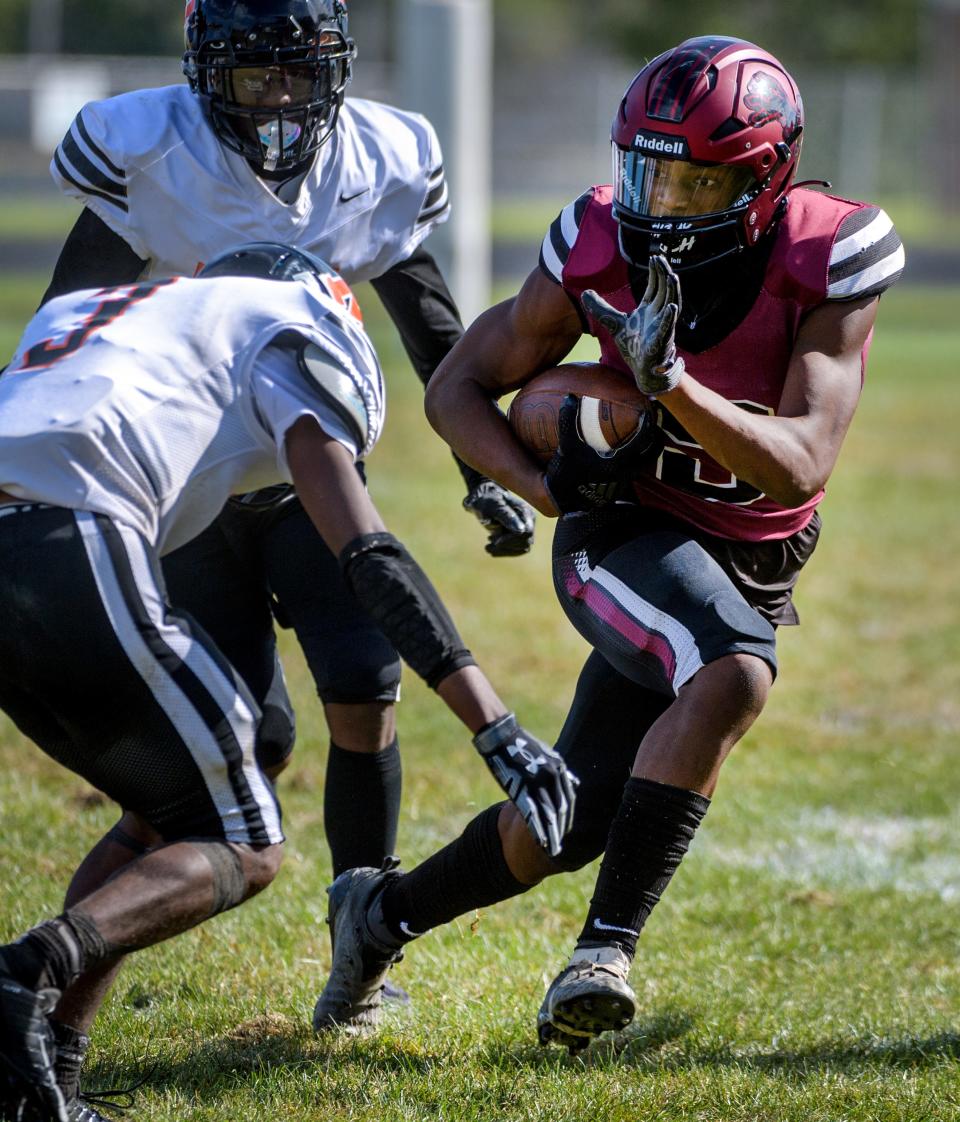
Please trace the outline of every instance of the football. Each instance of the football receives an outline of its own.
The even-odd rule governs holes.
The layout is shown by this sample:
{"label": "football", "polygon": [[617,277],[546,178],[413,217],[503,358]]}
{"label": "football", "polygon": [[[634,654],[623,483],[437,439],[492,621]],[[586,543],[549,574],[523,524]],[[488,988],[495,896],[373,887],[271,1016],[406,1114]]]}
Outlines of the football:
{"label": "football", "polygon": [[559,412],[566,396],[572,394],[581,399],[580,414],[581,437],[596,451],[605,454],[613,452],[634,434],[650,404],[628,375],[605,365],[585,362],[564,364],[540,373],[518,391],[509,406],[508,419],[518,439],[542,462],[547,462],[557,448]]}

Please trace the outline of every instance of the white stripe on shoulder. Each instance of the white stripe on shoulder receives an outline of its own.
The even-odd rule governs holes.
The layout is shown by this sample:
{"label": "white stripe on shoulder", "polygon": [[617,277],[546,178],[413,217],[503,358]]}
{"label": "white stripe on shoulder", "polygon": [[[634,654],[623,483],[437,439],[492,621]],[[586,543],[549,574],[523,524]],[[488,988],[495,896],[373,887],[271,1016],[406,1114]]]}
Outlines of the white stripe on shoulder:
{"label": "white stripe on shoulder", "polygon": [[541,257],[543,264],[558,284],[562,284],[562,277],[563,263],[554,249],[551,237],[551,232],[549,229],[544,238],[541,249]]}
{"label": "white stripe on shoulder", "polygon": [[861,252],[880,241],[888,234],[893,227],[893,223],[885,211],[879,209],[873,219],[863,228],[835,243],[832,249],[829,263],[831,266],[843,261]]}
{"label": "white stripe on shoulder", "polygon": [[568,249],[572,247],[577,238],[579,230],[575,212],[576,204],[578,200],[576,200],[565,207],[560,216],[560,227],[562,235],[567,245]]}
{"label": "white stripe on shoulder", "polygon": [[905,263],[905,251],[900,243],[893,252],[871,266],[846,278],[827,285],[827,299],[838,299],[852,297],[870,290],[887,278],[893,278],[903,270]]}

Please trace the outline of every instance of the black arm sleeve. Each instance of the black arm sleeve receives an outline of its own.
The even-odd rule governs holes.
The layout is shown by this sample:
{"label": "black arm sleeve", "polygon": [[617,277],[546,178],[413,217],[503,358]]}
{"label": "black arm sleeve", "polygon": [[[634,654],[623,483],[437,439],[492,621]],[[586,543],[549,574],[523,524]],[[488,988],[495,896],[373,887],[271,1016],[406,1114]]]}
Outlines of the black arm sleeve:
{"label": "black arm sleeve", "polygon": [[471,654],[464,646],[453,622],[432,583],[403,545],[389,531],[362,535],[349,542],[339,554],[339,563],[347,583],[362,606],[372,617],[406,662],[433,690],[445,678],[456,670],[476,663]]}
{"label": "black arm sleeve", "polygon": [[420,380],[426,386],[436,368],[463,333],[463,326],[456,305],[434,258],[421,245],[408,259],[399,263],[371,283],[399,332],[403,345]]}
{"label": "black arm sleeve", "polygon": [[[436,368],[464,332],[457,307],[433,256],[421,246],[408,259],[399,263],[371,283],[397,329],[406,352],[422,384],[426,386]],[[487,478],[453,455],[469,491]]]}
{"label": "black arm sleeve", "polygon": [[125,241],[88,208],[84,208],[70,232],[59,255],[50,284],[41,302],[41,306],[55,297],[82,289],[128,284],[138,280],[147,263],[139,258]]}

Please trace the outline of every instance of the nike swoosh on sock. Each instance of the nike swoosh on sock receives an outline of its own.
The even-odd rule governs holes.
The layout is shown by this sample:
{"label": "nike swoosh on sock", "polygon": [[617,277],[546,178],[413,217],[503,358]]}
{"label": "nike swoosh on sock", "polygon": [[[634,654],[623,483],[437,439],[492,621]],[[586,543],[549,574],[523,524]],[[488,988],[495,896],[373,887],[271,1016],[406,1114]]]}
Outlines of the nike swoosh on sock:
{"label": "nike swoosh on sock", "polygon": [[639,938],[639,931],[625,927],[603,923],[599,918],[594,918],[593,925],[597,930],[604,931],[613,931],[620,932],[634,936]]}

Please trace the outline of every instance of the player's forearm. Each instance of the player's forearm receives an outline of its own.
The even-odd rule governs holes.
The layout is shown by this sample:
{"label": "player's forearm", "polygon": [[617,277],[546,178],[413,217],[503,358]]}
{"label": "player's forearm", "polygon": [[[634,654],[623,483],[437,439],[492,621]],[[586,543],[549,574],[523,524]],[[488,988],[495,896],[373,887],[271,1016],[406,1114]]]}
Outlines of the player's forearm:
{"label": "player's forearm", "polygon": [[436,687],[436,692],[455,716],[474,734],[484,727],[504,716],[508,711],[481,669],[475,665],[460,668],[441,680]]}
{"label": "player's forearm", "polygon": [[831,465],[820,463],[811,423],[804,417],[783,417],[749,413],[696,381],[691,375],[685,374],[675,389],[659,397],[660,402],[704,449],[715,460],[734,475],[762,491],[775,501],[788,508],[800,507],[824,486]]}
{"label": "player's forearm", "polygon": [[432,426],[462,460],[528,502],[543,514],[554,517],[557,513],[544,487],[542,470],[516,439],[505,417],[485,390],[469,376],[458,373],[456,377],[433,382],[427,390],[426,413]]}

